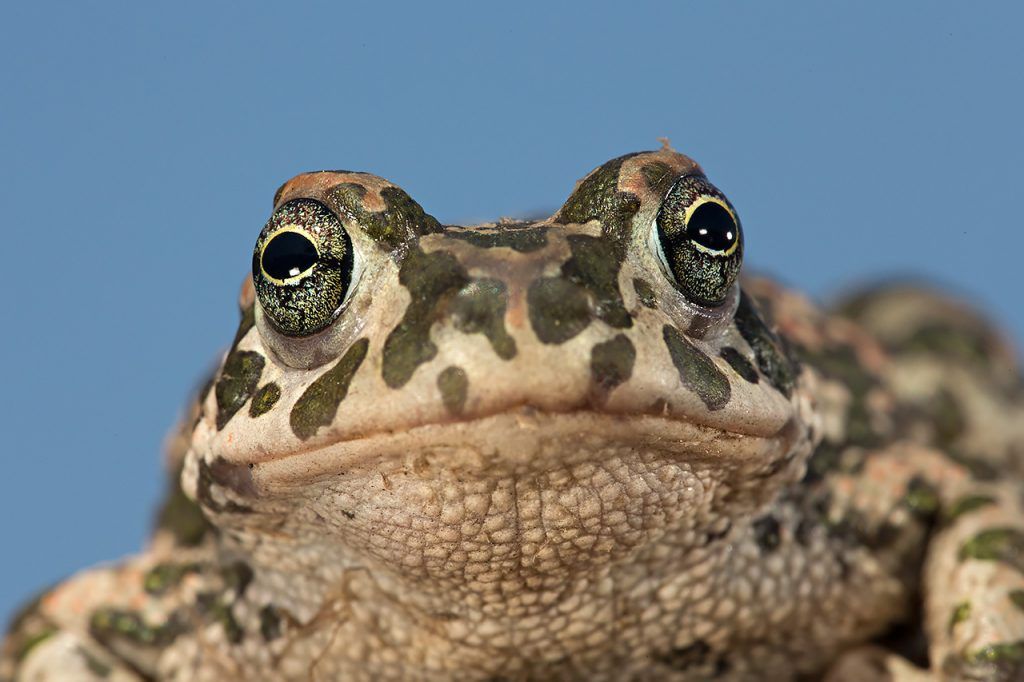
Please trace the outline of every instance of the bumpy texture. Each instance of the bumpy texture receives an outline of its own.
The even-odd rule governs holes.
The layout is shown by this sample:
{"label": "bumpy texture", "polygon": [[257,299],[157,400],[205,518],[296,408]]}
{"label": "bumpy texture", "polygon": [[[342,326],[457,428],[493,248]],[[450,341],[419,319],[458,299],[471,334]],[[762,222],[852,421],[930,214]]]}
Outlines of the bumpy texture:
{"label": "bumpy texture", "polygon": [[[675,272],[706,252],[664,253],[690,237],[675,215],[673,243],[658,241],[658,211],[678,181],[703,187],[703,173],[693,160],[667,149],[617,158],[587,175],[552,219],[443,228],[402,191],[376,176],[339,171],[302,174],[277,191],[275,210],[297,200],[316,202],[338,219],[352,245],[352,267],[339,275],[322,262],[295,277],[303,295],[284,299],[317,308],[315,332],[273,323],[279,282],[247,283],[241,297],[242,321],[234,342],[170,446],[171,488],[150,546],[135,558],[78,574],[29,604],[12,623],[0,660],[0,680],[705,680],[1024,679],[1024,391],[1012,349],[969,308],[918,288],[892,287],[864,293],[829,313],[765,279],[730,284],[737,266],[716,270],[724,301],[689,300]],[[307,230],[295,211],[272,219],[260,240],[272,239],[275,229]],[[307,276],[332,282],[330,311]]]}

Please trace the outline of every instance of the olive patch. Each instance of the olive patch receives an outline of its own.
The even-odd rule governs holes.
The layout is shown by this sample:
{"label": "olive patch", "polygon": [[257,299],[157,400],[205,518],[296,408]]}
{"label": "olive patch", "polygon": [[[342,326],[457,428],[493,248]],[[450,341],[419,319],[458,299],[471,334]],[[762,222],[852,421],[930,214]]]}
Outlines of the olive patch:
{"label": "olive patch", "polygon": [[328,200],[341,210],[339,214],[352,216],[366,235],[382,246],[389,248],[397,247],[414,237],[443,231],[437,220],[425,212],[420,205],[401,189],[393,186],[386,187],[379,192],[386,206],[383,212],[368,211],[364,206],[363,200],[367,191],[364,186],[354,183],[340,183],[329,190]]}
{"label": "olive patch", "polygon": [[528,313],[532,328],[540,341],[547,344],[559,344],[571,339],[584,330],[590,324],[590,307],[585,292],[577,285],[561,277],[542,277],[531,283],[527,292]]}
{"label": "olive patch", "polygon": [[706,354],[695,346],[677,329],[666,324],[663,328],[663,338],[683,385],[695,392],[708,409],[713,411],[724,408],[731,398],[731,387],[727,377]]}
{"label": "olive patch", "polygon": [[737,374],[750,383],[755,384],[759,382],[759,376],[755,368],[739,351],[732,347],[724,347],[720,352],[720,356],[735,370]]}
{"label": "olive patch", "polygon": [[546,227],[517,227],[513,225],[502,225],[502,227],[491,230],[457,231],[447,231],[445,236],[463,241],[477,247],[486,249],[504,247],[510,248],[520,253],[530,253],[544,248],[548,243]]}
{"label": "olive patch", "polygon": [[506,331],[504,320],[508,297],[505,283],[494,279],[480,279],[471,281],[457,292],[451,302],[450,311],[457,329],[465,333],[482,333],[489,341],[496,354],[503,360],[509,360],[516,355],[516,342]]}
{"label": "olive patch", "polygon": [[228,422],[249,399],[256,389],[265,364],[265,358],[257,352],[233,350],[227,357],[215,386],[215,395],[217,407],[216,425],[218,430],[222,429]]}
{"label": "olive patch", "polygon": [[464,408],[468,389],[468,378],[464,370],[456,366],[449,366],[438,375],[437,384],[444,404],[450,413],[457,415],[461,414]]}
{"label": "olive patch", "polygon": [[384,343],[382,362],[382,375],[385,382],[390,388],[399,388],[409,381],[418,366],[434,358],[438,349],[429,336],[430,327],[439,316],[438,308],[444,298],[448,297],[469,283],[468,275],[452,254],[444,251],[425,253],[420,248],[413,248],[408,253],[402,263],[399,273],[399,281],[409,292],[411,299],[400,322],[390,333]]}
{"label": "olive patch", "polygon": [[741,291],[739,303],[734,319],[736,325],[740,333],[753,350],[759,368],[773,386],[787,398],[791,396],[795,381],[796,370],[792,362],[780,348],[780,343],[776,336],[766,325],[747,294]]}
{"label": "olive patch", "polygon": [[256,418],[270,411],[277,403],[281,395],[281,388],[275,383],[271,382],[259,388],[254,395],[250,404],[249,413],[249,417]]}
{"label": "olive patch", "polygon": [[1002,562],[1024,573],[1024,531],[1016,528],[995,528],[982,531],[966,542],[961,548],[958,555],[960,560],[971,559]]}
{"label": "olive patch", "polygon": [[296,402],[290,414],[291,429],[300,440],[305,440],[313,436],[320,427],[328,425],[332,422],[342,401],[346,396],[351,381],[366,356],[369,341],[365,337],[355,342],[334,366],[318,378],[308,387]]}
{"label": "olive patch", "polygon": [[646,280],[639,278],[634,278],[633,281],[634,290],[638,299],[643,306],[653,309],[657,307],[657,300],[654,290]]}
{"label": "olive patch", "polygon": [[595,345],[591,352],[591,377],[597,393],[601,396],[606,396],[617,386],[628,380],[631,376],[636,357],[636,351],[632,342],[624,334],[619,334],[610,340]]}

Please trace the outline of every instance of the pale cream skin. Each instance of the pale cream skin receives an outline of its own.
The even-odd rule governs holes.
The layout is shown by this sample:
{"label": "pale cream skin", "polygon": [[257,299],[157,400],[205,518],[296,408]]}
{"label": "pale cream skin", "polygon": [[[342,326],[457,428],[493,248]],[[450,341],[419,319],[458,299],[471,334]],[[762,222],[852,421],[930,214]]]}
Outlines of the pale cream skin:
{"label": "pale cream skin", "polygon": [[[675,266],[676,247],[659,232],[675,184],[704,176],[693,160],[667,149],[609,162],[581,181],[563,209],[544,222],[443,229],[385,180],[364,174],[313,173],[286,182],[274,200],[278,212],[305,200],[323,208],[315,228],[301,211],[269,223],[256,247],[255,285],[242,288],[243,327],[172,457],[184,490],[215,529],[186,542],[179,526],[164,524],[147,552],[118,566],[83,573],[59,587],[18,624],[8,642],[0,676],[18,671],[27,679],[112,678],[212,679],[791,679],[799,673],[860,680],[867,670],[896,679],[930,679],[965,670],[988,679],[1013,679],[1015,642],[1024,638],[1024,612],[1013,596],[1024,586],[1015,549],[1024,443],[1018,373],[1009,352],[970,311],[934,296],[902,289],[867,296],[845,317],[825,316],[801,297],[761,280],[712,286]],[[287,332],[280,306],[310,273],[261,281],[281,230],[306,235],[318,254],[346,254],[344,290],[309,280],[298,323],[318,326],[309,334]],[[931,661],[927,670],[901,657],[912,652],[889,640],[889,649],[861,646],[921,613]],[[963,462],[966,455],[1004,473],[1001,480],[979,480]],[[983,346],[978,358],[913,334]],[[720,221],[736,220],[730,203],[716,198]],[[324,313],[315,297],[330,295],[341,303]],[[770,310],[779,339],[751,300]],[[694,301],[694,291],[709,291],[714,305]],[[41,626],[53,630],[24,651]]]}

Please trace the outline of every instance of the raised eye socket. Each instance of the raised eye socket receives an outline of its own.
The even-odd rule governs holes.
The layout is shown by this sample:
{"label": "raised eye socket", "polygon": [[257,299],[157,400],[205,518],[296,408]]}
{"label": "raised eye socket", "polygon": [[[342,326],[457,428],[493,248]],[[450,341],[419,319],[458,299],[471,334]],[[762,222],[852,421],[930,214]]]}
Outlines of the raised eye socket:
{"label": "raised eye socket", "polygon": [[287,203],[276,210],[261,232],[254,249],[252,266],[255,289],[263,310],[277,329],[287,336],[309,336],[327,327],[339,314],[351,287],[353,256],[351,240],[338,218],[324,205],[314,200],[298,199]]}
{"label": "raised eye socket", "polygon": [[739,273],[742,263],[742,232],[738,218],[725,196],[702,176],[685,176],[676,182],[665,197],[656,220],[656,238],[660,252],[676,286],[690,301],[711,308],[724,302]]}

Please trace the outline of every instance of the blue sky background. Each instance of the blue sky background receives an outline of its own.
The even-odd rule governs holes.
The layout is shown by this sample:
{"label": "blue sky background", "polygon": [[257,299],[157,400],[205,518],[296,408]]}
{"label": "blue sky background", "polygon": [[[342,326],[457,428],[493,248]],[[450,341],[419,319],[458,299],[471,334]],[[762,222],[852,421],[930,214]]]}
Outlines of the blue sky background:
{"label": "blue sky background", "polygon": [[697,159],[738,208],[745,224],[748,262],[822,298],[872,277],[900,274],[932,278],[972,297],[1023,339],[1020,207],[1024,162],[1022,5],[1007,2],[807,3],[515,3],[329,3],[270,9],[269,4],[7,3],[0,31],[0,197],[2,201],[2,352],[0,508],[0,619],[32,591],[81,567],[131,552],[142,544],[163,485],[159,449],[191,389],[234,333],[236,294],[277,185],[299,171],[338,167],[374,171],[398,183],[443,222],[473,221],[555,208],[588,169],[624,152],[655,147],[660,135]]}

